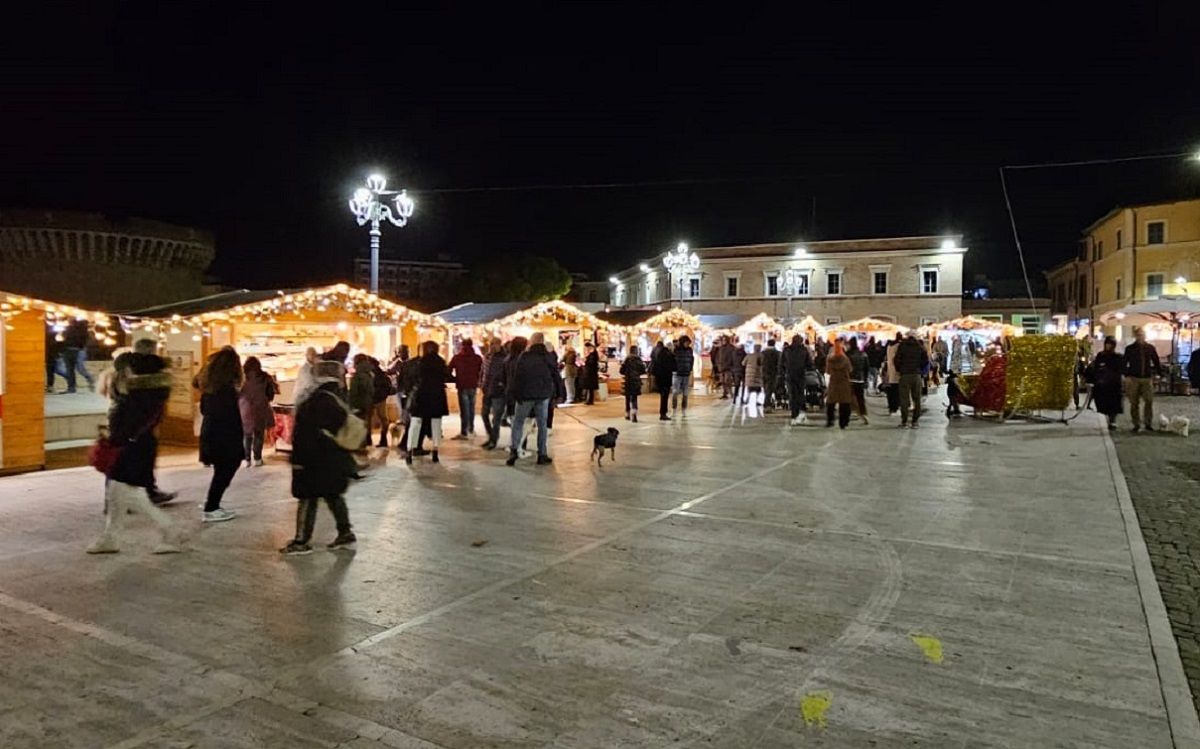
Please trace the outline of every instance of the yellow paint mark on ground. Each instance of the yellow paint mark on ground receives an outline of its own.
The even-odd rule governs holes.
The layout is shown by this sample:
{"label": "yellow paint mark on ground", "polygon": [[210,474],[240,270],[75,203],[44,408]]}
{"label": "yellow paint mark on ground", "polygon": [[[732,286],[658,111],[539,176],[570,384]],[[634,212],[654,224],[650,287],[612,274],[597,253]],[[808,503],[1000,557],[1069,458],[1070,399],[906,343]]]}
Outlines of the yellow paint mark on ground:
{"label": "yellow paint mark on ground", "polygon": [[803,696],[800,703],[801,713],[806,726],[814,726],[823,729],[827,726],[826,713],[832,703],[832,693],[828,691],[814,691]]}
{"label": "yellow paint mark on ground", "polygon": [[920,648],[929,661],[940,665],[943,661],[943,653],[942,644],[939,639],[931,636],[914,633],[910,635],[911,640]]}

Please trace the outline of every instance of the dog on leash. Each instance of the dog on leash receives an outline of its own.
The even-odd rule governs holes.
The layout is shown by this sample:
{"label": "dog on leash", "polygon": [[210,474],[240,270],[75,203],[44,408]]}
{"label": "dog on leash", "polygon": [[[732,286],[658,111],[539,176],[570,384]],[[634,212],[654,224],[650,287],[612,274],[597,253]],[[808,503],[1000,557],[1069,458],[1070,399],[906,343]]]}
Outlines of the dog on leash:
{"label": "dog on leash", "polygon": [[1187,417],[1181,416],[1174,416],[1169,418],[1165,415],[1159,415],[1159,426],[1160,430],[1174,433],[1186,438],[1189,433],[1190,421]]}
{"label": "dog on leash", "polygon": [[598,466],[602,465],[603,454],[606,449],[610,451],[610,460],[615,462],[615,448],[619,434],[619,430],[615,428],[610,427],[603,433],[597,435],[593,441],[593,450],[591,456],[597,459]]}

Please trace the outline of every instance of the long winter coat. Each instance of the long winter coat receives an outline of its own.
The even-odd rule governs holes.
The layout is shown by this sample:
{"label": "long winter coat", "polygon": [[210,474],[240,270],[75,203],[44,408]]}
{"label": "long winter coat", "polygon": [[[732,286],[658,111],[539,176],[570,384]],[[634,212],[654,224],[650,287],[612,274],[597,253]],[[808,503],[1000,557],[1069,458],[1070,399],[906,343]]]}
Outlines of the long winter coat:
{"label": "long winter coat", "polygon": [[208,466],[237,464],[244,458],[243,437],[243,425],[239,405],[238,392],[230,386],[213,393],[206,392],[201,395],[200,408],[202,416],[199,451],[201,463]]}
{"label": "long winter coat", "polygon": [[573,380],[578,376],[577,357],[577,353],[573,350],[569,350],[564,352],[562,360],[562,375],[565,380]]}
{"label": "long winter coat", "polygon": [[599,356],[594,350],[587,354],[584,363],[583,371],[580,381],[579,387],[584,390],[599,390]]}
{"label": "long winter coat", "polygon": [[672,385],[672,379],[676,369],[676,361],[674,353],[664,346],[652,361],[652,372],[654,379],[654,387],[657,392],[669,392]]}
{"label": "long winter coat", "polygon": [[623,362],[620,367],[620,373],[623,377],[624,391],[626,396],[640,395],[642,391],[642,382],[641,377],[646,373],[646,367],[644,362],[638,356],[629,356]]}
{"label": "long winter coat", "polygon": [[1115,417],[1123,412],[1122,384],[1122,373],[1125,368],[1124,358],[1115,351],[1111,352],[1101,351],[1085,371],[1085,377],[1093,385],[1092,390],[1093,400],[1099,413]]}
{"label": "long winter coat", "polygon": [[745,371],[745,385],[749,388],[760,388],[764,386],[763,356],[762,352],[756,352],[746,356],[744,361]]}
{"label": "long winter coat", "polygon": [[851,376],[852,366],[848,357],[844,354],[831,354],[826,359],[827,388],[826,397],[826,403],[847,404],[853,403],[854,397],[851,385]]}
{"label": "long winter coat", "polygon": [[273,379],[267,373],[259,373],[247,377],[241,388],[238,402],[244,434],[251,435],[255,432],[265,430],[275,425],[271,402],[278,391]]}
{"label": "long winter coat", "polygon": [[441,418],[449,414],[448,404],[445,387],[446,383],[452,380],[448,366],[441,356],[435,354],[424,356],[417,360],[416,367],[417,384],[410,408],[410,412],[413,417],[425,419]]}
{"label": "long winter coat", "polygon": [[125,379],[125,392],[117,396],[109,413],[109,441],[123,448],[107,478],[134,486],[149,488],[154,482],[153,474],[157,451],[157,441],[154,430],[163,417],[165,403],[170,394],[171,380],[164,360],[154,355],[132,354],[132,374]]}
{"label": "long winter coat", "polygon": [[518,357],[509,373],[508,396],[515,401],[536,401],[546,399],[555,399],[560,393],[562,382],[559,374],[556,360],[543,344],[532,344]]}
{"label": "long winter coat", "polygon": [[294,497],[304,499],[341,496],[346,490],[350,476],[356,473],[357,467],[350,453],[338,446],[333,438],[343,426],[347,417],[347,408],[339,396],[337,383],[327,383],[316,390],[297,407],[290,462],[292,466],[292,493]]}

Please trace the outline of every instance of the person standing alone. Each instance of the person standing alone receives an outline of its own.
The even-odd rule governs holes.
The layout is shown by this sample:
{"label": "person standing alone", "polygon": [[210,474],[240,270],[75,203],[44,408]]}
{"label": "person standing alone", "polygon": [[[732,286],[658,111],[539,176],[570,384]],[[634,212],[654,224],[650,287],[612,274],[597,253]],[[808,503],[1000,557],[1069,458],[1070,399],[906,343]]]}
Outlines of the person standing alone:
{"label": "person standing alone", "polygon": [[[508,395],[515,403],[511,431],[510,454],[505,464],[513,466],[519,457],[526,420],[533,414],[537,429],[537,465],[553,463],[548,454],[548,433],[549,401],[558,394],[559,374],[551,359],[540,332],[530,337],[530,346],[516,358],[514,366],[509,370]],[[594,349],[588,356],[594,355]]]}
{"label": "person standing alone", "polygon": [[679,399],[682,398],[682,416],[686,418],[688,406],[688,396],[691,385],[691,377],[695,361],[695,357],[691,339],[685,335],[678,339],[674,353],[675,359],[675,367],[672,379],[672,387],[671,410],[674,415],[679,405]]}
{"label": "person standing alone", "polygon": [[268,373],[264,372],[258,357],[251,356],[246,359],[243,367],[244,381],[241,387],[238,402],[243,429],[243,441],[244,459],[247,467],[254,465],[260,467],[264,465],[263,456],[264,437],[266,430],[274,426],[274,418],[271,402],[278,391],[275,381]]}
{"label": "person standing alone", "polygon": [[811,354],[799,335],[794,335],[790,345],[783,352],[782,361],[791,418],[791,425],[796,426],[806,423],[807,419],[805,411],[805,375],[813,366]]}
{"label": "person standing alone", "polygon": [[596,391],[599,387],[599,356],[593,343],[588,341],[585,345],[585,354],[583,373],[580,382],[580,389],[586,393],[586,405],[593,405]]}
{"label": "person standing alone", "polygon": [[910,332],[896,346],[893,361],[898,378],[899,398],[899,406],[901,414],[900,428],[908,428],[911,411],[911,427],[916,430],[921,413],[921,403],[923,383],[923,371],[929,360],[924,347],[916,339],[914,333]]}
{"label": "person standing alone", "polygon": [[470,338],[463,340],[459,353],[453,356],[449,364],[456,385],[460,418],[460,433],[454,439],[465,440],[474,435],[474,427],[476,398],[483,361],[482,357],[475,352],[473,343]]}
{"label": "person standing alone", "polygon": [[432,445],[431,458],[433,463],[440,463],[439,452],[442,435],[442,418],[449,414],[445,385],[451,379],[448,366],[439,353],[439,345],[433,341],[426,341],[421,346],[421,355],[416,364],[416,386],[410,404],[411,416],[408,449],[405,460],[410,465],[420,443],[423,424],[428,425]]}
{"label": "person standing alone", "polygon": [[625,401],[625,419],[637,424],[638,418],[638,398],[642,390],[642,377],[646,371],[645,363],[641,360],[637,346],[630,346],[627,357],[621,364],[619,373],[623,376],[623,382]]}
{"label": "person standing alone", "polygon": [[200,459],[203,464],[212,467],[213,473],[203,511],[203,522],[221,522],[233,519],[236,514],[221,507],[221,501],[244,457],[244,434],[238,393],[243,377],[242,367],[237,353],[231,346],[225,346],[212,355],[197,377],[196,383],[201,391],[200,409],[202,416],[200,436]]}
{"label": "person standing alone", "polygon": [[[1139,417],[1143,415],[1145,430],[1153,431],[1153,377],[1161,375],[1162,371],[1156,348],[1146,342],[1144,329],[1139,327],[1134,329],[1135,341],[1126,348],[1124,354],[1124,369],[1126,393],[1130,403],[1130,413],[1133,424],[1132,429],[1135,433],[1140,430]],[[1144,401],[1144,411],[1139,407]]]}
{"label": "person standing alone", "polygon": [[660,347],[656,356],[652,357],[651,367],[654,380],[654,385],[660,396],[659,421],[670,421],[668,414],[668,407],[672,384],[676,369],[676,358],[674,352],[660,342]]}
{"label": "person standing alone", "polygon": [[844,350],[841,339],[834,341],[832,350],[826,359],[826,373],[828,377],[828,384],[825,397],[826,405],[826,427],[832,427],[836,409],[839,428],[845,429],[849,423],[851,412],[851,404],[854,399],[854,393],[851,384],[852,365]]}
{"label": "person standing alone", "polygon": [[858,339],[851,337],[847,345],[847,356],[851,365],[850,382],[860,419],[864,425],[869,424],[865,396],[869,374],[869,360],[867,355],[859,350]]}

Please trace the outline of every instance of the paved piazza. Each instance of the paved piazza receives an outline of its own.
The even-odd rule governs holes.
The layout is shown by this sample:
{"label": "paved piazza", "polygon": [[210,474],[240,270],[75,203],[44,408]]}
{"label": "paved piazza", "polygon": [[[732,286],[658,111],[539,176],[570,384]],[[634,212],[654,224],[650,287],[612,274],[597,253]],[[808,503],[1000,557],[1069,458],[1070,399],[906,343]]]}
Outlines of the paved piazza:
{"label": "paved piazza", "polygon": [[[874,398],[872,426],[787,428],[782,415],[755,419],[703,398],[687,422],[626,424],[616,402],[565,412],[622,431],[615,464],[598,469],[588,461],[592,431],[562,414],[552,439],[553,467],[505,468],[502,455],[448,441],[442,464],[380,464],[348,494],[359,550],[283,560],[276,551],[291,535],[294,506],[283,461],[239,473],[224,504],[241,515],[233,522],[201,527],[197,505],[209,474],[186,459],[165,460],[159,482],[185,494],[169,512],[194,534],[182,556],[151,556],[152,528],[139,520],[136,544],[109,558],[82,553],[100,527],[101,479],[87,468],[0,479],[0,747],[21,747],[1089,747],[1147,748],[1200,746],[1180,661],[1140,537],[1115,453],[1090,411],[1070,425],[947,421],[934,410],[919,431],[897,431]],[[332,538],[332,521],[322,508],[317,539]]]}

